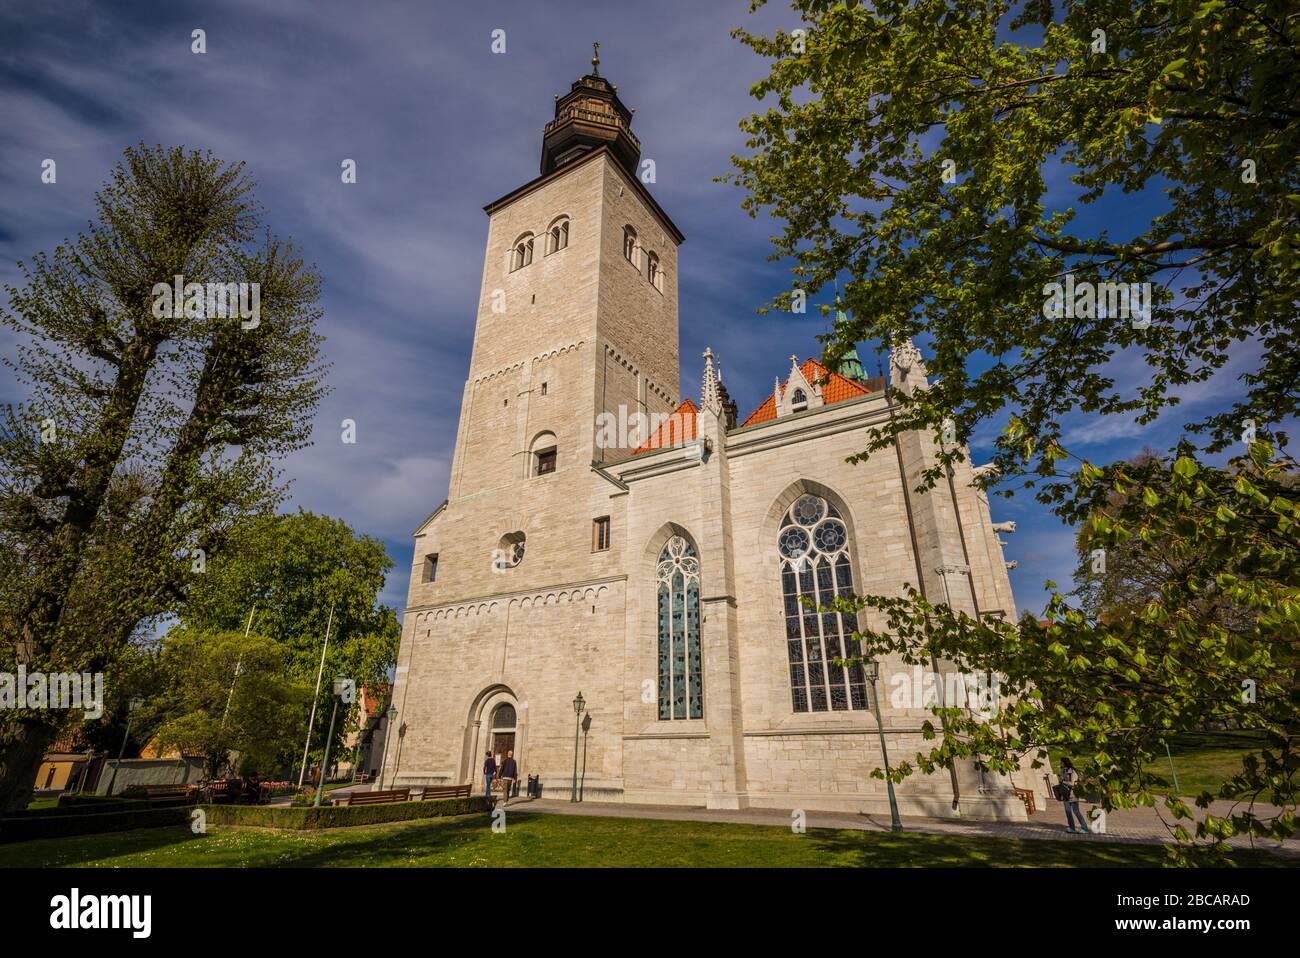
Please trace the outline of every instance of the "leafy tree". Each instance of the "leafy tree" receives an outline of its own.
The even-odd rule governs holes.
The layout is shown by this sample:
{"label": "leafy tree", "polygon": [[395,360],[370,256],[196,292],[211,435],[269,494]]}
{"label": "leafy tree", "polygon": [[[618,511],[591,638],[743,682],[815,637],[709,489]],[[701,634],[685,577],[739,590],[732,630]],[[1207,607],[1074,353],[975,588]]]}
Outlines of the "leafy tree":
{"label": "leafy tree", "polygon": [[[845,273],[842,303],[852,314],[825,338],[830,364],[861,340],[893,341],[927,331],[933,339],[933,389],[898,399],[901,413],[871,441],[870,451],[886,450],[893,432],[954,421],[958,439],[941,456],[951,462],[978,422],[1001,412],[1023,427],[998,439],[995,461],[1007,478],[1029,468],[1051,477],[1062,417],[1069,412],[1136,415],[1145,423],[1177,400],[1176,389],[1205,380],[1245,348],[1259,351],[1241,399],[1192,424],[1215,450],[1235,442],[1250,419],[1260,435],[1300,408],[1300,351],[1294,350],[1300,260],[1300,14],[1288,0],[1162,0],[1136,5],[1108,0],[1014,4],[997,0],[883,0],[873,3],[797,0],[803,36],[735,31],[740,40],[771,61],[770,73],[752,88],[769,106],[741,123],[753,154],[735,158],[732,180],[748,191],[743,206],[753,215],[768,209],[785,224],[772,255],[793,258],[795,286],[811,296]],[[1068,318],[1048,316],[1045,290],[1070,274],[1078,281],[1154,284],[1150,323],[1117,320],[1114,312]],[[1048,202],[1049,176],[1083,208],[1095,203],[1119,216],[1079,218],[1077,208]],[[1134,219],[1127,193],[1163,191],[1163,210],[1149,220]],[[1113,359],[1120,356],[1145,365],[1144,375],[1117,382]],[[1052,501],[1070,493],[1064,480],[1039,486]],[[789,307],[790,292],[773,305]]]}
{"label": "leafy tree", "polygon": [[[401,628],[392,609],[378,602],[391,563],[380,540],[357,534],[342,520],[301,510],[295,514],[260,516],[238,523],[230,530],[222,550],[209,557],[206,573],[196,579],[178,613],[186,628],[199,631],[243,631],[252,613],[252,630],[276,640],[281,649],[283,670],[314,688],[327,626],[331,634],[318,706],[328,716],[332,677],[343,676],[352,679],[358,692],[365,682],[381,683],[396,660]],[[318,720],[311,740],[313,749],[323,751],[328,721]],[[301,746],[307,723],[306,713],[292,731]],[[340,723],[335,736],[342,737],[345,727]]]}
{"label": "leafy tree", "polygon": [[[1141,614],[1150,600],[1171,581],[1180,581],[1197,574],[1207,560],[1203,550],[1180,548],[1180,542],[1158,535],[1149,527],[1145,535],[1114,542],[1104,550],[1093,545],[1098,532],[1122,513],[1132,491],[1122,495],[1112,490],[1080,526],[1075,540],[1080,561],[1075,574],[1077,587],[1071,595],[1086,614],[1108,622]],[[1187,610],[1197,622],[1212,621],[1238,636],[1250,635],[1255,625],[1252,611],[1233,604],[1222,590],[1212,589],[1194,596]],[[1126,472],[1132,482],[1157,487],[1168,466],[1157,453],[1148,449],[1127,462]],[[1285,485],[1291,478],[1285,475],[1279,478]]]}
{"label": "leafy tree", "polygon": [[[778,310],[841,279],[843,316],[823,339],[830,367],[862,340],[890,344],[924,333],[931,339],[931,388],[891,395],[897,414],[873,433],[862,456],[887,450],[899,431],[957,429],[924,481],[939,481],[981,422],[1004,417],[993,460],[1010,495],[1017,481],[1082,529],[1081,545],[1143,563],[1148,595],[1129,588],[1109,615],[1090,614],[1054,592],[1046,624],[977,622],[917,596],[866,597],[853,605],[885,612],[889,627],[866,636],[866,655],[899,654],[915,665],[948,660],[966,672],[1001,675],[1006,696],[991,714],[944,709],[941,744],[916,760],[926,772],[967,757],[1008,772],[1021,756],[1064,745],[1100,787],[1107,807],[1152,803],[1161,783],[1141,771],[1167,736],[1217,720],[1264,732],[1269,746],[1248,756],[1223,795],[1248,802],[1240,815],[1202,818],[1195,833],[1213,844],[1230,833],[1285,835],[1295,830],[1297,537],[1287,464],[1260,441],[1240,468],[1210,469],[1197,456],[1256,438],[1286,444],[1276,425],[1300,411],[1300,354],[1295,349],[1300,254],[1300,13],[1282,0],[1160,0],[1135,6],[1106,0],[950,3],[945,0],[796,0],[800,33],[735,34],[772,64],[752,92],[769,105],[742,122],[752,154],[732,159],[745,210],[782,220],[772,256],[793,261],[794,289],[774,299]],[[1181,446],[1175,463],[1058,469],[1071,457],[1060,441],[1066,414],[1127,415],[1148,424],[1178,402],[1178,392],[1243,357],[1253,362],[1238,390],[1187,427],[1202,447]],[[1108,306],[1055,315],[1052,284],[1152,284],[1151,310],[1124,318]],[[1161,203],[1152,217],[1134,217],[1133,193]],[[1067,203],[1049,203],[1048,182],[1075,195]],[[1165,804],[1176,818],[1191,814],[1180,798]],[[1284,810],[1252,816],[1257,798]],[[1241,682],[1253,683],[1255,701],[1243,702]]]}
{"label": "leafy tree", "polygon": [[283,649],[275,640],[261,635],[238,632],[198,632],[180,626],[169,633],[161,646],[160,667],[164,683],[161,693],[149,702],[145,718],[156,723],[159,744],[177,748],[184,754],[204,756],[206,777],[215,779],[228,769],[232,753],[239,753],[241,772],[268,772],[283,767],[283,761],[301,741],[297,732],[306,718],[314,686],[284,671]]}
{"label": "leafy tree", "polygon": [[[1044,625],[1028,615],[1018,624],[980,620],[925,602],[912,590],[907,596],[845,599],[844,610],[877,609],[885,615],[886,628],[864,633],[864,657],[898,654],[910,665],[948,659],[961,673],[999,675],[998,695],[974,708],[934,709],[943,720],[939,732],[927,721],[925,734],[941,738],[933,750],[917,756],[917,766],[927,773],[958,758],[975,759],[994,771],[1011,772],[1025,755],[1041,761],[1053,746],[1073,756],[1085,778],[1097,784],[1105,809],[1164,803],[1176,838],[1202,840],[1218,852],[1233,834],[1283,839],[1297,831],[1295,808],[1300,788],[1300,560],[1297,501],[1286,471],[1295,465],[1275,460],[1267,444],[1257,442],[1238,474],[1200,468],[1188,454],[1169,465],[1157,462],[1081,468],[1076,489],[1080,497],[1106,506],[1087,527],[1084,546],[1109,551],[1138,542],[1167,551],[1179,572],[1164,577],[1142,603],[1117,616],[1091,617],[1054,592]],[[1214,795],[1203,793],[1195,801],[1204,810],[1215,797],[1237,802],[1229,816],[1205,814],[1189,829],[1192,810],[1179,796],[1164,794],[1169,782],[1146,771],[1170,736],[1199,728],[1208,721],[1263,733],[1265,747],[1244,755],[1241,772]],[[1244,632],[1228,628],[1201,603],[1207,594],[1248,612]],[[914,771],[906,762],[895,771],[900,780]]]}
{"label": "leafy tree", "polygon": [[[140,146],[128,149],[96,199],[97,218],[75,239],[20,265],[24,285],[11,288],[3,320],[21,339],[20,353],[8,364],[27,391],[27,402],[0,409],[0,621],[4,627],[0,669],[103,671],[109,668],[141,624],[170,610],[194,581],[198,550],[215,553],[234,519],[273,508],[285,490],[272,462],[309,441],[312,413],[320,397],[319,277],[292,245],[264,234],[243,164],[225,165],[207,153]],[[17,713],[0,722],[0,809],[26,805],[40,757],[60,724],[50,713]],[[168,309],[154,288],[179,276],[187,283],[257,283],[260,312],[253,323],[203,296]]]}

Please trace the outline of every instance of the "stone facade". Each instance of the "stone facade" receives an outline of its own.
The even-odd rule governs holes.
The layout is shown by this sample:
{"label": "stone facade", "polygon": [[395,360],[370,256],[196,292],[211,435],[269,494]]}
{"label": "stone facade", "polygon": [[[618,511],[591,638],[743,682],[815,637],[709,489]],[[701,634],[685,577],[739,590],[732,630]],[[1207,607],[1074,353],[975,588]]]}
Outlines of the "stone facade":
{"label": "stone facade", "polygon": [[[837,377],[839,398],[796,363],[775,391],[772,417],[738,428],[709,358],[700,406],[679,403],[677,259],[681,235],[636,176],[635,142],[613,88],[593,73],[557,104],[557,117],[600,115],[588,103],[575,111],[574,96],[606,104],[609,127],[570,141],[548,133],[542,176],[486,208],[490,219],[475,337],[446,502],[417,529],[394,696],[401,718],[385,749],[385,779],[396,784],[477,782],[485,750],[513,747],[522,775],[538,775],[548,796],[568,795],[576,763],[584,799],[732,807],[750,806],[888,812],[885,789],[869,772],[882,763],[875,719],[867,707],[794,711],[778,535],[792,503],[808,494],[836,509],[846,528],[855,591],[892,595],[919,581],[930,598],[982,615],[1015,615],[1001,544],[968,465],[925,495],[914,490],[937,450],[931,437],[904,435],[896,451],[850,466],[844,458],[865,446],[865,431],[891,414],[887,391]],[[657,565],[667,543],[680,537],[698,554],[702,707],[699,717],[661,718]],[[1009,779],[966,768],[955,775],[912,776],[896,790],[902,813],[1024,818]],[[889,681],[909,670],[886,660],[880,669],[884,731],[891,759],[909,759],[928,746],[919,732],[929,710],[891,703]],[[907,343],[890,356],[894,389],[925,388],[920,355]],[[649,443],[640,414],[666,416],[676,410],[687,423],[686,442]],[[1044,794],[1043,776],[1024,770],[1014,784]],[[554,249],[550,229],[563,221],[568,245]],[[632,422],[613,444],[602,425]],[[580,691],[587,705],[579,727],[572,702]],[[532,262],[518,249],[533,235]],[[627,229],[636,233],[630,258],[625,255]],[[660,275],[649,280],[652,253]],[[606,543],[596,525],[607,517]]]}

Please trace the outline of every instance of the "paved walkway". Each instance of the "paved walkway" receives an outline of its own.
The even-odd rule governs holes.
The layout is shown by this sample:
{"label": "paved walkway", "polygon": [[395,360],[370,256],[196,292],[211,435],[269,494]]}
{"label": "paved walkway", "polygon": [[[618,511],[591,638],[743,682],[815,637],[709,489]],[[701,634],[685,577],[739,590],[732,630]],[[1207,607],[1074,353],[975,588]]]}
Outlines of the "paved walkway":
{"label": "paved walkway", "polygon": [[[1116,810],[1108,814],[1105,835],[1073,835],[1066,830],[1063,810],[1054,802],[1049,809],[1033,814],[1028,822],[998,822],[901,816],[904,831],[986,837],[1081,841],[1098,840],[1147,844],[1164,844],[1172,841],[1171,830],[1162,823],[1159,810],[1151,808]],[[721,810],[691,807],[585,802],[576,803],[550,799],[529,800],[521,797],[510,801],[507,807],[511,814],[531,813],[765,825],[788,828],[791,823],[791,811],[767,809]],[[807,827],[888,831],[891,823],[888,816],[835,812],[807,811],[806,818]],[[1274,841],[1255,842],[1253,846],[1300,858],[1300,840],[1290,839],[1280,845]],[[1234,847],[1252,847],[1249,838],[1234,838],[1229,843]],[[1217,814],[1226,814],[1230,803],[1215,802],[1211,810]]]}

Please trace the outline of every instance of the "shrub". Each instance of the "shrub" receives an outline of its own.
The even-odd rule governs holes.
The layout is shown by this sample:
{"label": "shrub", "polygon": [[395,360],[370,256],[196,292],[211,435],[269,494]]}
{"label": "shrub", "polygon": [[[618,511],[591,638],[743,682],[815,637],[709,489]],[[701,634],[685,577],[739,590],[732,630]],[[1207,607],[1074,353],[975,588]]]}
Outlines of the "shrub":
{"label": "shrub", "polygon": [[5,813],[0,817],[7,819],[94,815],[133,810],[142,810],[160,807],[156,804],[143,800],[126,800],[114,798],[82,803],[61,803],[57,806],[13,811]]}
{"label": "shrub", "polygon": [[79,806],[108,806],[125,801],[119,796],[109,796],[80,793],[66,793],[59,796],[57,803],[58,807]]}
{"label": "shrub", "polygon": [[5,843],[168,826],[190,824],[190,808],[174,807],[170,808],[135,808],[124,811],[104,812],[79,815],[61,815],[41,817],[7,818],[0,821],[0,843]]}
{"label": "shrub", "polygon": [[267,806],[205,806],[209,824],[279,828],[299,830],[357,826],[486,812],[490,809],[490,802],[482,796],[466,798],[391,803],[382,805],[301,807]]}

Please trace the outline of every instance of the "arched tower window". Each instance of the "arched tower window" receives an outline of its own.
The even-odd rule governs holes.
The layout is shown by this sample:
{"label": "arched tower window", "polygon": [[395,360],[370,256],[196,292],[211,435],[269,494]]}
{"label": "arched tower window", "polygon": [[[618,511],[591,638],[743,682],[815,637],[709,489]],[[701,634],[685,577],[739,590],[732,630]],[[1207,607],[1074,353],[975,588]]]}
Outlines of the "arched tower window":
{"label": "arched tower window", "polygon": [[656,254],[652,252],[648,254],[648,264],[647,277],[650,284],[659,289],[660,283],[661,271],[659,265],[659,260]]}
{"label": "arched tower window", "polygon": [[531,264],[533,258],[534,238],[531,234],[526,234],[518,240],[513,248],[511,256],[511,271],[517,270]]}
{"label": "arched tower window", "polygon": [[[860,663],[844,668],[831,661],[860,654],[859,643],[851,637],[856,625],[852,617],[835,612],[818,612],[818,607],[828,605],[836,595],[846,597],[852,593],[852,565],[847,528],[834,506],[818,495],[804,494],[795,501],[783,519],[777,542],[781,572],[786,637],[793,710],[797,712],[820,712],[867,708],[864,671]],[[805,596],[813,602],[811,609],[800,601]]]}
{"label": "arched tower window", "polygon": [[625,226],[624,230],[623,249],[623,253],[626,259],[634,265],[638,265],[637,258],[637,235],[635,230],[630,226]]}
{"label": "arched tower window", "polygon": [[568,218],[562,218],[552,225],[548,233],[547,252],[549,254],[567,248],[569,241],[569,222]]}
{"label": "arched tower window", "polygon": [[797,388],[792,396],[791,405],[792,411],[796,412],[805,410],[808,406],[808,402],[806,394],[801,388]]}
{"label": "arched tower window", "polygon": [[702,664],[699,597],[699,561],[694,547],[682,536],[674,535],[663,547],[656,566],[658,623],[658,716],[660,720],[702,718]]}

